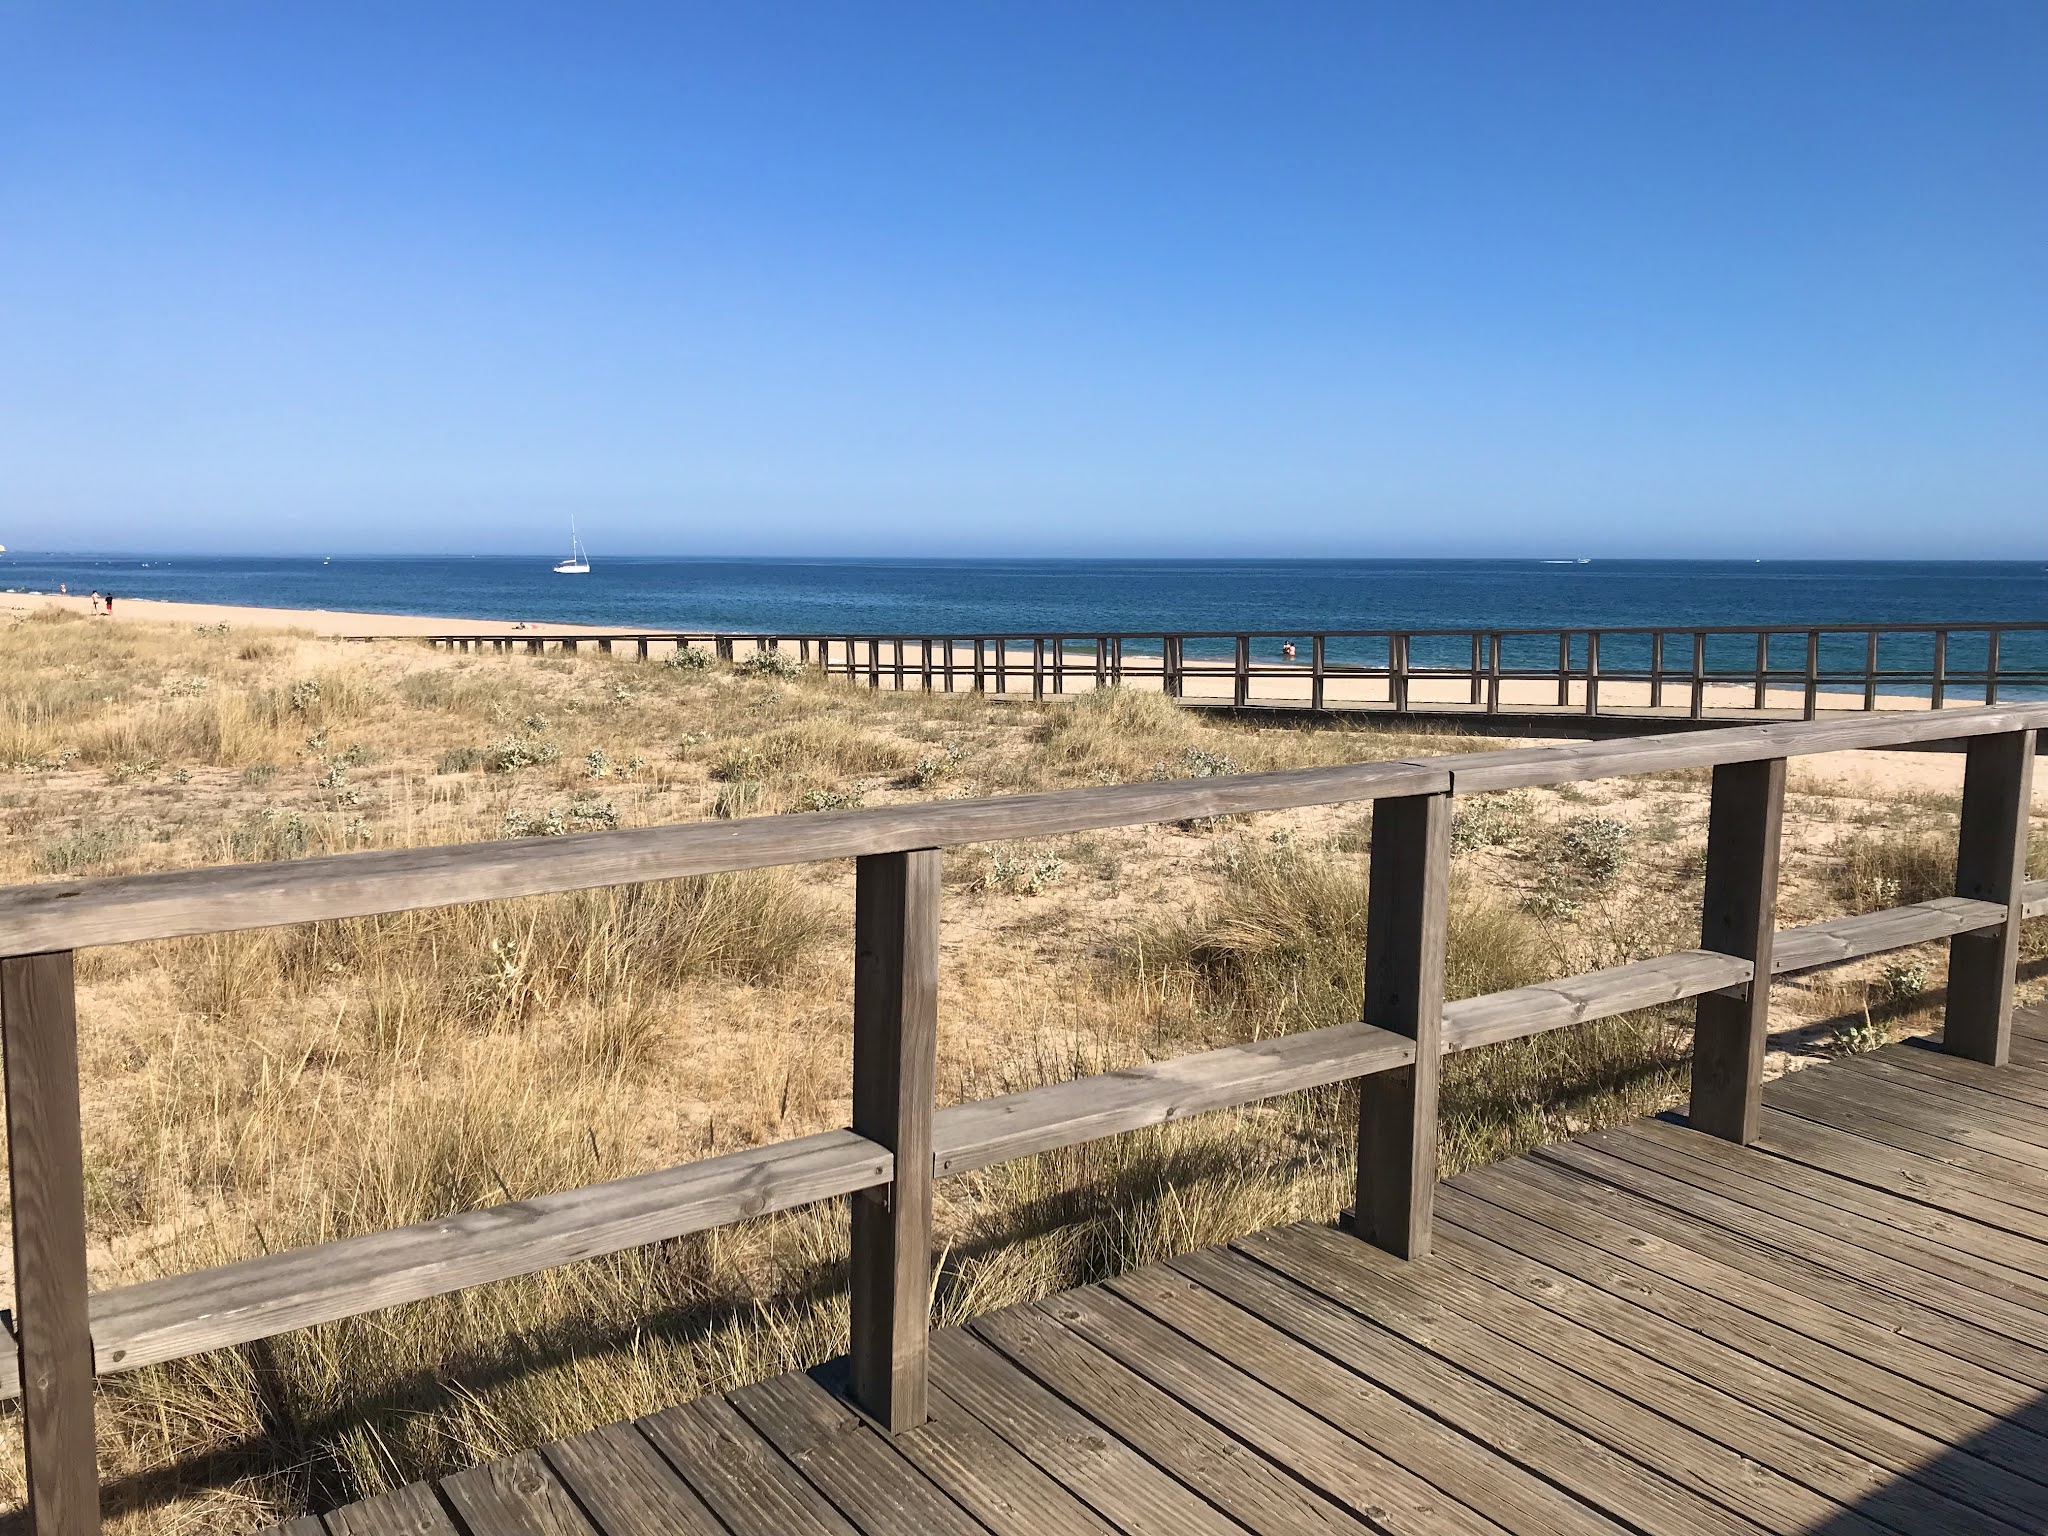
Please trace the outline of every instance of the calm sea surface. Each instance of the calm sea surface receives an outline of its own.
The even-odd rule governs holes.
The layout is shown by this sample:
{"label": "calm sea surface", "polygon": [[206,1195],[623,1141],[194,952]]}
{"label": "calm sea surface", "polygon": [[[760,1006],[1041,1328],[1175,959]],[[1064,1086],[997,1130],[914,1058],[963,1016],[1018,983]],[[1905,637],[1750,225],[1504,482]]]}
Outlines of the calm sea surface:
{"label": "calm sea surface", "polygon": [[[666,628],[811,633],[1066,633],[1484,627],[1667,626],[2048,620],[2048,562],[1728,562],[1596,561],[1584,565],[1525,560],[795,560],[604,558],[600,552],[589,575],[556,576],[546,558],[304,559],[0,555],[0,589],[99,588],[132,597],[228,604]],[[2004,664],[2048,668],[2048,641],[2015,635],[2005,642]],[[1958,671],[1982,664],[1982,639],[1958,635],[1950,659]],[[1850,637],[1829,646],[1829,668],[1861,665],[1861,640]],[[1926,665],[1922,646],[1900,641],[1886,650],[1885,666]],[[1717,648],[1711,666],[1741,666],[1732,645]],[[1633,658],[1603,654],[1603,665],[1638,665]]]}

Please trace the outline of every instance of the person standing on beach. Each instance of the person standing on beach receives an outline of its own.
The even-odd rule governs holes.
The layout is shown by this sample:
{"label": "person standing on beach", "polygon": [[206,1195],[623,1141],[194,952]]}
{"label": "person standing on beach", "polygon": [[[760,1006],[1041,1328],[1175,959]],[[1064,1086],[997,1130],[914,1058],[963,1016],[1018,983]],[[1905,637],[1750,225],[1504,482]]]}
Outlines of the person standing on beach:
{"label": "person standing on beach", "polygon": [[112,592],[108,592],[103,596],[104,611],[107,616],[111,616],[113,609],[113,604],[114,598]]}
{"label": "person standing on beach", "polygon": [[102,611],[102,596],[98,590],[94,589],[90,595],[90,603],[91,613],[95,616],[99,616]]}

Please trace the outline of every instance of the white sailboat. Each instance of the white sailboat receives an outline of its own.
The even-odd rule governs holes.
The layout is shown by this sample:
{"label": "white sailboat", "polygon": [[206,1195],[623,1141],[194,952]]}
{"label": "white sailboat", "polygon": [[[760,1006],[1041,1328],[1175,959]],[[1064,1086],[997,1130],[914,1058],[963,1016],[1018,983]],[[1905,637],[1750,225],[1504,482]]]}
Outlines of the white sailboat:
{"label": "white sailboat", "polygon": [[553,568],[557,574],[587,574],[591,569],[586,551],[581,543],[572,514],[572,551],[568,558],[557,563]]}

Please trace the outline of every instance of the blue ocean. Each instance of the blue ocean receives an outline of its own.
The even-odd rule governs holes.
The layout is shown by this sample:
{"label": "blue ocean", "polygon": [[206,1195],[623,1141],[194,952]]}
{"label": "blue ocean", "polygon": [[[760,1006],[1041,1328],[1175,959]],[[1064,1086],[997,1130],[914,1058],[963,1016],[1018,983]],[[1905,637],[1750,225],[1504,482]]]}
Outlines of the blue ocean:
{"label": "blue ocean", "polygon": [[2048,620],[2048,562],[1628,561],[1281,559],[1199,560],[987,560],[605,558],[600,552],[589,575],[556,575],[548,558],[230,558],[0,554],[0,589],[103,589],[142,599],[655,628],[845,634],[1213,632],[1398,628],[1668,627]]}

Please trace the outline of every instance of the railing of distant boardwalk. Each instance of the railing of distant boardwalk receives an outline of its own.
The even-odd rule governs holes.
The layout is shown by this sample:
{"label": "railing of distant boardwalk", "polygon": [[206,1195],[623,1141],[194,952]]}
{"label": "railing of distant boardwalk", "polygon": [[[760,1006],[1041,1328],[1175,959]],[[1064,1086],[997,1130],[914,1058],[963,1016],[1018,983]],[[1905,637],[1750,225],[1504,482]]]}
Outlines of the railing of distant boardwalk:
{"label": "railing of distant boardwalk", "polygon": [[[1740,1143],[1756,1132],[1771,978],[1936,939],[1948,939],[1947,1048],[1991,1064],[2007,1058],[2020,920],[2048,912],[2048,882],[2024,879],[2031,772],[2048,705],[1750,725],[1618,741],[449,847],[0,888],[0,998],[16,1275],[13,1351],[0,1353],[0,1388],[22,1397],[32,1528],[46,1536],[97,1530],[94,1374],[143,1367],[835,1197],[851,1197],[851,1383],[857,1402],[892,1432],[925,1419],[933,1181],[1018,1157],[1319,1085],[1360,1080],[1355,1231],[1361,1239],[1408,1257],[1427,1250],[1436,1166],[1435,1104],[1441,1055],[1680,999],[1696,999],[1693,1124]],[[88,1294],[73,950],[846,857],[856,859],[851,1126],[634,1177]],[[934,1103],[942,849],[992,840],[1356,801],[1373,802],[1361,1020],[940,1109]],[[1703,925],[1698,948],[1491,996],[1443,1003],[1450,827],[1454,796],[1684,768],[1712,768]],[[1957,739],[1967,747],[1954,896],[1780,931],[1774,925],[1786,759],[1802,754]]]}
{"label": "railing of distant boardwalk", "polygon": [[439,648],[530,652],[631,649],[640,660],[692,646],[729,660],[774,651],[870,687],[1056,696],[1111,685],[1150,687],[1193,703],[1497,714],[1574,711],[1591,715],[1666,712],[1698,720],[1769,711],[1813,719],[1825,710],[1992,704],[2048,694],[2048,623],[1958,623],[1731,627],[1410,630],[1226,633],[936,636],[649,632],[578,634],[547,631],[422,637]]}

